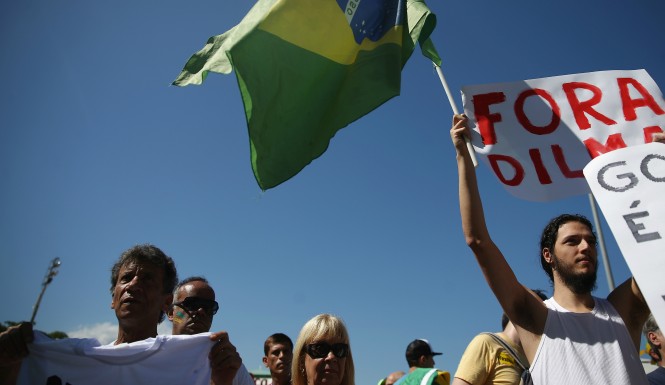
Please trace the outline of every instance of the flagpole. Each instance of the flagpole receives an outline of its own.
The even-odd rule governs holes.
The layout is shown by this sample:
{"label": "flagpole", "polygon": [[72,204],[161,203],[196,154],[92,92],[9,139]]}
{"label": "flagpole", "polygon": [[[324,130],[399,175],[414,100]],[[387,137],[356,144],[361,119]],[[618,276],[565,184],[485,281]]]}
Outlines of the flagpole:
{"label": "flagpole", "polygon": [[[437,73],[441,82],[450,104],[450,105],[455,115],[459,114],[459,111],[457,107],[453,97],[446,80],[440,67],[435,63],[433,63]],[[465,141],[474,167],[477,167],[478,165],[477,159],[475,155],[475,151],[469,139],[465,137]]]}
{"label": "flagpole", "polygon": [[598,243],[600,247],[601,255],[603,262],[606,276],[610,292],[615,289],[615,284],[611,270],[607,253],[604,240],[602,228],[600,223],[595,200],[593,194],[589,193],[588,195],[593,217],[595,224],[596,229],[596,233],[598,237]]}
{"label": "flagpole", "polygon": [[55,276],[58,272],[58,269],[61,264],[60,258],[55,257],[50,263],[49,268],[43,280],[42,285],[42,289],[34,306],[33,305],[33,310],[31,318],[30,323],[34,325],[37,312],[41,301],[47,287],[52,281]]}

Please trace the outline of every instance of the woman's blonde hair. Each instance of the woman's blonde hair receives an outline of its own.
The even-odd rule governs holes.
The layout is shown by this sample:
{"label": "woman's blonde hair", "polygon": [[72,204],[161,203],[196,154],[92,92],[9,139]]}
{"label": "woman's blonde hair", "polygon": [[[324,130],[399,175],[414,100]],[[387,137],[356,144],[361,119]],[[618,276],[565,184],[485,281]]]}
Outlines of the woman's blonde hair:
{"label": "woman's blonde hair", "polygon": [[298,337],[294,348],[292,366],[292,385],[308,385],[305,365],[306,345],[323,340],[332,340],[347,343],[349,347],[345,362],[344,376],[341,380],[340,385],[355,385],[354,376],[354,368],[352,352],[348,334],[346,327],[342,319],[330,314],[319,314],[308,321],[301,330]]}

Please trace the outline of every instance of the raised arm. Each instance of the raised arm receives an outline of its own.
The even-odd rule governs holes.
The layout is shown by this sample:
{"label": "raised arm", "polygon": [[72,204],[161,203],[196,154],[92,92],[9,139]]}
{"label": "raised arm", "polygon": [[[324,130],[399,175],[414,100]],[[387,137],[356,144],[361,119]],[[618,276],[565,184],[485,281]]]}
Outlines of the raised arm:
{"label": "raised arm", "polygon": [[622,318],[638,351],[640,347],[642,329],[650,313],[650,311],[642,294],[634,278],[630,278],[624,282],[613,290],[608,297],[609,302],[610,301]]}
{"label": "raised arm", "polygon": [[546,308],[540,299],[531,294],[529,290],[520,284],[501,252],[491,239],[487,228],[473,164],[463,138],[468,134],[467,118],[463,115],[454,115],[453,120],[453,126],[451,130],[451,137],[455,148],[459,177],[459,200],[463,231],[467,245],[471,248],[488,283],[505,312],[517,328],[523,343],[527,357],[531,361],[543,330],[547,314]]}

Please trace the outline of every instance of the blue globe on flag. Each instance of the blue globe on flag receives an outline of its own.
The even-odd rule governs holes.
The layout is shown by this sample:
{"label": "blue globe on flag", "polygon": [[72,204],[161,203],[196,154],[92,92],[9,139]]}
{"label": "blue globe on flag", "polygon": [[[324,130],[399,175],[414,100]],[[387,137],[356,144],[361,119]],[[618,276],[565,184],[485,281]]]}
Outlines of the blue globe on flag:
{"label": "blue globe on flag", "polygon": [[403,0],[337,0],[338,4],[344,13],[355,37],[355,41],[360,45],[365,38],[375,42],[381,39],[385,33],[395,26],[401,24],[403,12]]}

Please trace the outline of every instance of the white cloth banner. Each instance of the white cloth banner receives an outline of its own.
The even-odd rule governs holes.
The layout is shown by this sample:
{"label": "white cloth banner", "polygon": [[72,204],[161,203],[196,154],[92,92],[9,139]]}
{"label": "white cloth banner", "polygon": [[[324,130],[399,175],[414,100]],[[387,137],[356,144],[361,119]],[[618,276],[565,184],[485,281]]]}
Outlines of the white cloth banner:
{"label": "white cloth banner", "polygon": [[592,158],[616,149],[651,142],[651,134],[665,130],[665,103],[662,92],[645,70],[628,71],[606,71],[559,76],[508,83],[468,86],[462,88],[464,109],[476,131],[471,140],[477,151],[510,193],[520,198],[538,201],[551,200],[589,192],[582,170]]}
{"label": "white cloth banner", "polygon": [[584,169],[584,175],[607,221],[625,259],[659,325],[665,328],[665,199],[665,143],[651,143],[614,151],[594,159]]}
{"label": "white cloth banner", "polygon": [[100,345],[96,339],[72,338],[53,340],[40,333],[35,333],[35,341],[29,345],[29,353],[22,363],[17,385],[37,384],[42,385],[86,385],[148,384],[169,385],[191,384],[209,385],[211,373],[208,356],[214,342],[209,339],[209,332],[190,336],[180,336],[163,335],[132,343],[115,345]]}

